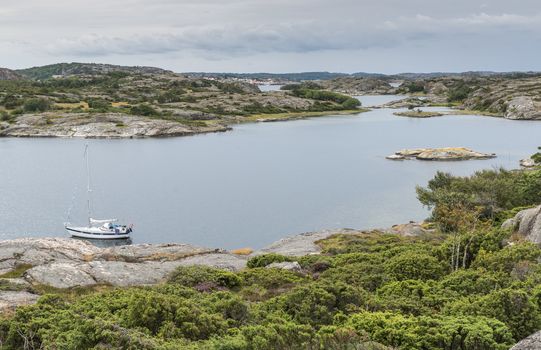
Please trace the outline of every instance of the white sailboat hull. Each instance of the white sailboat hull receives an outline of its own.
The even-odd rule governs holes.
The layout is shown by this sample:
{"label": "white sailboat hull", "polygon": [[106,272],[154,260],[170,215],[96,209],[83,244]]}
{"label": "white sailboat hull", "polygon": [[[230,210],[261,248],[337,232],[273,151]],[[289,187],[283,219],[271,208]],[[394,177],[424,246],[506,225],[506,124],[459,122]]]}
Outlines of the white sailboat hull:
{"label": "white sailboat hull", "polygon": [[116,239],[126,239],[130,238],[130,232],[115,232],[111,230],[102,230],[96,227],[70,227],[66,226],[66,230],[69,232],[72,237],[91,239],[107,240]]}

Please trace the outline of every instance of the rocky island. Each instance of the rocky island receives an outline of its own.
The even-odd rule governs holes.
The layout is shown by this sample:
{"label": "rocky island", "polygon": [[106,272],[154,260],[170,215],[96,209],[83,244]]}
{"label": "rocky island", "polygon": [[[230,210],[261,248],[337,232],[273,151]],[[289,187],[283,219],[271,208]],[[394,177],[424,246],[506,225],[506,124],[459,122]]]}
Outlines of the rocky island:
{"label": "rocky island", "polygon": [[474,159],[487,159],[496,158],[495,154],[480,153],[464,147],[449,147],[445,148],[431,148],[409,149],[404,149],[395,153],[395,154],[385,157],[390,160],[406,160],[413,159],[429,161],[471,160]]}
{"label": "rocky island", "polygon": [[154,67],[130,67],[98,64],[70,63],[38,67],[14,71],[3,69],[0,73],[0,136],[29,137],[61,137],[118,138],[178,136],[230,130],[230,125],[246,122],[286,120],[333,114],[350,114],[362,112],[359,101],[348,96],[325,90],[320,86],[291,91],[275,91],[262,93],[257,86],[247,82],[229,79],[214,80],[180,74]]}
{"label": "rocky island", "polygon": [[401,112],[397,112],[393,113],[394,115],[399,116],[414,118],[427,118],[443,116],[444,114],[439,112],[427,111],[423,111],[419,109],[417,110],[407,111]]}

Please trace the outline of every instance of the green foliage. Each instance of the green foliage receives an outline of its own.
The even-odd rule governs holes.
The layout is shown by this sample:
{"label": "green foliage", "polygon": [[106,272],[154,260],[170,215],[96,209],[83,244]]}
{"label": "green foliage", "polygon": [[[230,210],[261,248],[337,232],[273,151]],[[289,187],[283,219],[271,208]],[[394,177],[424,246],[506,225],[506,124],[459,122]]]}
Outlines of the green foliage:
{"label": "green foliage", "polygon": [[253,257],[248,260],[247,265],[249,268],[264,267],[271,264],[272,263],[277,262],[281,262],[292,261],[292,259],[283,255],[272,253],[268,253],[270,254],[266,254],[258,255]]}
{"label": "green foliage", "polygon": [[354,109],[362,105],[359,100],[346,95],[334,92],[318,89],[308,88],[302,85],[295,85],[291,88],[291,92],[294,96],[322,101],[326,101],[333,102],[338,104],[344,109]]}
{"label": "green foliage", "polygon": [[494,219],[499,212],[519,207],[535,205],[541,202],[541,171],[537,170],[526,172],[507,171],[503,169],[478,171],[474,175],[467,177],[458,177],[447,173],[439,172],[429,182],[427,187],[418,187],[417,192],[420,202],[426,206],[433,209],[433,220],[443,222],[447,215],[446,208],[453,208],[460,207],[470,211],[479,207],[481,218]]}
{"label": "green foliage", "polygon": [[239,286],[241,283],[241,278],[235,274],[226,270],[217,269],[205,266],[180,266],[170,275],[168,280],[169,282],[183,286],[192,287],[202,286],[204,284],[209,284],[209,287],[217,286],[220,287],[233,288]]}
{"label": "green foliage", "polygon": [[466,99],[471,92],[472,92],[472,88],[468,86],[465,82],[461,80],[453,85],[448,91],[448,96],[447,98],[448,102],[461,102]]}
{"label": "green foliage", "polygon": [[[178,267],[165,283],[151,287],[107,288],[102,291],[64,291],[51,289],[37,304],[18,308],[14,313],[0,316],[0,342],[5,350],[19,349],[30,343],[34,348],[59,349],[119,348],[124,349],[202,349],[283,350],[297,349],[426,350],[499,350],[507,349],[515,342],[541,328],[541,248],[529,243],[502,244],[500,231],[469,223],[461,226],[471,228],[456,234],[404,237],[377,232],[340,234],[318,242],[324,254],[293,258],[271,253],[255,257],[248,261],[251,267],[237,273],[203,266]],[[297,260],[305,270],[301,273],[263,267],[274,261]],[[451,256],[459,241],[469,263],[454,265]],[[11,283],[2,283],[0,290],[18,290]],[[476,215],[465,215],[466,222]],[[461,244],[469,242],[467,249]]]}
{"label": "green foliage", "polygon": [[422,279],[423,280],[438,279],[443,275],[446,270],[446,266],[439,261],[434,257],[426,253],[413,251],[407,251],[398,255],[396,255],[384,263],[384,268],[389,277],[396,280]]}
{"label": "green foliage", "polygon": [[34,99],[29,99],[24,102],[23,107],[24,111],[27,112],[44,112],[50,109],[51,109],[52,104],[51,103],[48,99],[42,98],[32,98]]}
{"label": "green foliage", "polygon": [[147,104],[140,104],[135,106],[131,107],[130,113],[134,115],[145,116],[153,117],[158,116],[161,114],[155,109],[151,106]]}
{"label": "green foliage", "polygon": [[513,338],[503,323],[494,319],[483,317],[423,316],[416,317],[386,312],[377,312],[375,313],[362,313],[353,315],[347,320],[346,325],[358,331],[368,332],[375,341],[401,349],[447,349],[458,350],[462,349],[489,350],[497,349],[506,350],[513,344]]}
{"label": "green foliage", "polygon": [[107,111],[111,108],[111,102],[103,99],[89,99],[88,102],[89,107],[95,110],[100,111],[106,112]]}
{"label": "green foliage", "polygon": [[[537,152],[531,156],[531,159],[537,164],[541,164],[541,152]],[[538,147],[539,150],[541,150],[541,147]]]}
{"label": "green foliage", "polygon": [[253,102],[252,104],[246,105],[242,107],[243,111],[249,114],[268,114],[281,113],[285,111],[285,110],[269,104],[265,105],[262,104],[258,102]]}
{"label": "green foliage", "polygon": [[24,102],[24,100],[18,96],[16,96],[10,93],[8,93],[0,99],[0,105],[4,106],[4,108],[9,109],[13,109],[22,106]]}
{"label": "green foliage", "polygon": [[425,87],[423,82],[421,81],[409,81],[411,82],[406,82],[402,84],[401,83],[400,89],[401,91],[405,91],[411,93],[424,93],[425,91]]}
{"label": "green foliage", "polygon": [[540,311],[533,299],[525,290],[506,289],[496,290],[484,296],[475,299],[467,298],[460,299],[448,305],[446,312],[454,314],[460,314],[476,316],[484,316],[496,319],[507,325],[512,334],[515,339],[522,339],[538,330],[541,323],[541,316]]}
{"label": "green foliage", "polygon": [[480,251],[479,255],[472,265],[474,267],[481,267],[489,270],[506,272],[510,273],[517,265],[518,263],[527,262],[536,262],[541,256],[541,250],[535,244],[527,242],[522,242],[511,246],[507,246],[500,250],[494,251],[492,252]]}
{"label": "green foliage", "polygon": [[170,103],[181,102],[182,100],[182,96],[187,93],[184,89],[180,88],[174,88],[169,90],[168,90],[161,94],[157,97],[157,101],[160,103]]}

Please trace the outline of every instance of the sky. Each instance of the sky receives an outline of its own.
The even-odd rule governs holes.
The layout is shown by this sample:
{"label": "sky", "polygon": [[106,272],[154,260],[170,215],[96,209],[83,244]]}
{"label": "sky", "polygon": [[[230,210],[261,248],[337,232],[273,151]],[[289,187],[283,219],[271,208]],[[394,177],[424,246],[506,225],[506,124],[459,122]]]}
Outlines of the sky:
{"label": "sky", "polygon": [[541,0],[255,0],[0,0],[0,67],[16,69],[62,62],[87,62],[155,66],[179,72],[205,71],[210,72],[291,72],[314,71],[350,72],[377,72],[381,73],[488,70],[493,71],[541,71]]}

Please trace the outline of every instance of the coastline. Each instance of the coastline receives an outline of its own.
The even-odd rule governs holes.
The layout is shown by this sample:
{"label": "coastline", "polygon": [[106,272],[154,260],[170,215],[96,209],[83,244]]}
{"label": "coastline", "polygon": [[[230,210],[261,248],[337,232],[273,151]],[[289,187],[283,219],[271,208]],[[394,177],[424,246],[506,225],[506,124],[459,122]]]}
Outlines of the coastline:
{"label": "coastline", "polygon": [[368,107],[349,110],[336,110],[316,112],[299,112],[264,114],[255,114],[244,117],[235,116],[226,121],[206,121],[204,126],[193,126],[170,120],[120,114],[93,115],[93,120],[82,123],[79,115],[66,117],[61,123],[55,124],[61,117],[44,116],[46,120],[53,120],[49,123],[37,123],[36,119],[43,118],[43,115],[24,115],[10,127],[0,128],[0,138],[10,137],[23,138],[75,138],[100,139],[162,138],[188,136],[211,133],[232,131],[235,124],[300,120],[309,118],[342,115],[353,115],[368,112]]}
{"label": "coastline", "polygon": [[264,254],[278,254],[290,257],[298,257],[321,254],[322,248],[317,242],[338,235],[357,235],[378,233],[385,234],[393,234],[406,237],[421,236],[434,233],[425,223],[408,223],[385,229],[364,230],[348,229],[337,229],[303,233],[286,237],[254,252],[248,249],[230,250],[202,247],[189,244],[175,243],[126,245],[103,248],[96,246],[89,241],[70,238],[51,237],[47,238],[22,238],[0,241],[0,283],[4,288],[0,290],[0,310],[36,302],[40,295],[52,290],[69,290],[75,288],[90,288],[95,286],[127,287],[160,284],[179,266],[201,265],[233,271],[239,271],[245,269],[249,258]]}

